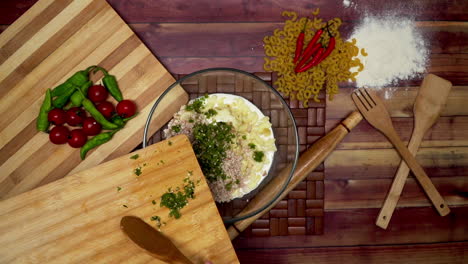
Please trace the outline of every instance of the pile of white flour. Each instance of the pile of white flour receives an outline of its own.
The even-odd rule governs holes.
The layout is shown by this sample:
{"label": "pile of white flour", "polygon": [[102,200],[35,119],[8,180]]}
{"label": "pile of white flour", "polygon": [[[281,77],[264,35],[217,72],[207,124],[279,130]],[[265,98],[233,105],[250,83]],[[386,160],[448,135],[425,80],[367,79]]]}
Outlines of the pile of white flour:
{"label": "pile of white flour", "polygon": [[397,17],[393,16],[381,17],[366,16],[355,29],[349,39],[356,38],[358,48],[364,48],[368,56],[359,55],[358,57],[364,65],[364,70],[357,75],[356,80],[357,87],[366,87],[379,88],[393,84],[399,80],[410,79],[424,72],[425,72],[428,54],[423,37],[417,32],[413,19]]}

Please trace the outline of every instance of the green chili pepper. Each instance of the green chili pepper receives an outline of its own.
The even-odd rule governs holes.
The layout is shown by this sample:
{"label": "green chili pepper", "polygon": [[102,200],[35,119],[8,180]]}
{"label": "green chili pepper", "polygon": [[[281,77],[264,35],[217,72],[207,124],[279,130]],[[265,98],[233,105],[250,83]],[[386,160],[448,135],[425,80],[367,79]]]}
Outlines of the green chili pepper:
{"label": "green chili pepper", "polygon": [[80,151],[80,156],[83,161],[88,151],[105,143],[111,140],[114,134],[121,129],[117,129],[112,131],[108,132],[101,133],[88,140],[81,148]]}
{"label": "green chili pepper", "polygon": [[82,104],[86,111],[87,110],[96,121],[101,124],[104,129],[112,130],[120,128],[120,126],[107,120],[96,108],[92,102],[88,99],[86,97],[83,93],[79,88],[75,88],[81,95],[83,97]]}
{"label": "green chili pepper", "polygon": [[67,82],[71,83],[76,86],[80,87],[86,83],[89,79],[89,72],[95,68],[96,66],[95,67],[94,65],[89,67],[84,70],[76,72],[76,73],[67,80]]}
{"label": "green chili pepper", "polygon": [[72,104],[72,106],[76,107],[80,107],[82,104],[83,99],[83,95],[81,94],[87,94],[88,89],[93,85],[92,81],[88,81],[80,87],[81,93],[78,91],[74,91],[74,92],[71,97],[70,100]]}
{"label": "green chili pepper", "polygon": [[74,92],[75,91],[73,88],[67,91],[63,94],[55,98],[52,103],[55,108],[62,108],[68,103],[70,98]]}
{"label": "green chili pepper", "polygon": [[133,118],[138,114],[136,112],[133,116],[125,118],[120,117],[122,116],[116,115],[111,118],[111,120],[112,122],[120,126],[121,127],[123,127],[127,121],[131,120]]}
{"label": "green chili pepper", "polygon": [[36,127],[38,131],[43,131],[43,132],[47,131],[49,127],[48,114],[51,109],[52,111],[52,103],[51,90],[47,89],[44,100],[40,108],[39,114],[36,123]]}
{"label": "green chili pepper", "polygon": [[124,120],[121,116],[117,115],[116,115],[112,117],[111,120],[114,123],[121,127],[123,127],[125,124]]}
{"label": "green chili pepper", "polygon": [[134,118],[138,113],[135,113],[133,116],[125,118],[123,120],[125,123],[130,120]]}
{"label": "green chili pepper", "polygon": [[51,97],[53,97],[60,96],[64,94],[71,89],[75,88],[73,84],[68,82],[64,82],[56,87],[51,91]]}
{"label": "green chili pepper", "polygon": [[52,97],[59,96],[64,94],[75,86],[81,87],[83,85],[88,81],[89,81],[89,72],[95,68],[96,66],[94,65],[89,67],[84,70],[76,72],[76,73],[66,80],[63,84],[59,85],[52,90]]}
{"label": "green chili pepper", "polygon": [[123,97],[118,85],[117,80],[115,76],[109,74],[104,68],[97,66],[96,66],[94,70],[95,72],[98,70],[102,72],[103,72],[104,76],[102,80],[104,85],[111,95],[113,97],[119,102],[123,100]]}
{"label": "green chili pepper", "polygon": [[120,128],[120,126],[107,120],[96,108],[92,102],[89,99],[85,98],[82,101],[83,108],[84,106],[85,110],[87,110],[96,121],[101,124],[103,129],[107,129],[111,130],[115,129]]}

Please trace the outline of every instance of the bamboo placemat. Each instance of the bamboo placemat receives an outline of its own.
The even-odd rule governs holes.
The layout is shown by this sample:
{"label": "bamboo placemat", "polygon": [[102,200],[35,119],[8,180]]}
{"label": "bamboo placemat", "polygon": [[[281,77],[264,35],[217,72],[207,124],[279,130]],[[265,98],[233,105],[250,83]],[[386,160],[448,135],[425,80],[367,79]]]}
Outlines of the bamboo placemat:
{"label": "bamboo placemat", "polygon": [[[323,233],[324,192],[324,166],[322,164],[313,172],[281,201],[273,208],[256,221],[247,229],[243,232],[242,236],[252,237],[267,236],[308,235],[319,235]],[[300,152],[303,152],[319,138],[325,134],[325,122],[326,116],[325,93],[320,93],[320,103],[309,103],[309,108],[303,108],[301,104],[296,100],[286,100],[288,103],[295,118],[298,131],[300,147]],[[193,84],[183,86],[192,99],[207,93],[222,92],[230,92],[228,91],[218,91],[210,87],[202,87],[198,84],[194,85]],[[267,72],[252,73],[271,85],[275,82],[276,74]],[[160,141],[162,137],[159,130],[152,138],[153,141]],[[240,204],[238,209],[234,203],[234,208],[223,208],[223,210],[230,210],[234,212],[240,208],[243,208],[244,204]],[[175,79],[179,79],[186,75],[175,75]],[[247,98],[254,102],[262,98]],[[271,122],[280,122],[272,116]],[[237,80],[232,79],[232,88]],[[278,150],[281,151],[281,146],[278,146]],[[228,84],[224,87],[231,87]]]}

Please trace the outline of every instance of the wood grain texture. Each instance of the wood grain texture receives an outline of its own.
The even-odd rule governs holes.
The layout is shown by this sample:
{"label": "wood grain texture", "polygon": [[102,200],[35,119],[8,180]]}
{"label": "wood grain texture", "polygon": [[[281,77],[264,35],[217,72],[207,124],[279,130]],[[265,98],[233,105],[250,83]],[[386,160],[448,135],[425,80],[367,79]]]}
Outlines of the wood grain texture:
{"label": "wood grain texture", "polygon": [[[325,210],[344,209],[369,208],[381,208],[386,194],[392,182],[392,179],[338,179],[334,180],[325,180],[325,187],[326,196],[325,205]],[[437,189],[447,202],[449,206],[462,206],[468,204],[468,181],[466,181],[466,175],[459,176],[431,177],[431,179]],[[420,207],[431,206],[422,189],[413,177],[406,180],[402,195],[398,203],[399,207]]]}
{"label": "wood grain texture", "polygon": [[[128,239],[120,229],[120,218],[126,215],[134,215],[141,218],[151,225],[156,227],[156,222],[149,220],[153,216],[161,216],[161,222],[167,223],[160,228],[186,256],[196,263],[210,260],[216,263],[238,263],[237,258],[189,141],[186,136],[178,136],[171,139],[172,145],[165,141],[126,155],[28,192],[0,202],[0,242],[3,246],[0,250],[0,263],[22,263],[26,262],[41,263],[116,263],[124,261],[134,263],[162,263],[149,255]],[[195,183],[195,198],[181,210],[182,218],[176,219],[169,217],[169,210],[160,206],[160,197],[170,188],[182,188],[187,177]],[[134,170],[141,167],[141,176],[136,176]],[[137,160],[129,157],[139,154]],[[155,206],[151,200],[157,201]]]}
{"label": "wood grain texture", "polygon": [[238,253],[239,258],[242,263],[270,263],[274,264],[287,263],[354,263],[358,264],[363,263],[379,263],[386,264],[409,263],[415,263],[442,264],[447,263],[460,264],[465,263],[466,257],[459,258],[458,256],[466,256],[468,253],[468,242],[462,242],[460,243],[444,243],[416,245],[378,246],[338,247],[316,248],[290,249],[271,249],[249,250],[239,250]]}
{"label": "wood grain texture", "polygon": [[[144,124],[152,105],[158,97],[175,80],[170,74],[133,33],[117,14],[104,0],[94,1],[57,1],[41,0],[16,22],[0,35],[0,112],[3,117],[0,121],[0,168],[1,198],[10,197],[63,177],[68,174],[80,171],[129,152],[141,142]],[[100,65],[116,76],[125,98],[132,100],[137,104],[139,115],[128,123],[124,129],[115,135],[113,140],[91,152],[83,163],[79,158],[79,150],[73,149],[67,145],[54,145],[49,142],[47,133],[37,133],[35,126],[36,118],[46,90],[63,82],[74,73],[90,65]],[[185,92],[179,87],[172,93],[160,112],[154,118],[159,121],[153,123],[150,133],[154,133],[188,98]],[[103,75],[95,75],[91,77],[96,83]]]}
{"label": "wood grain texture", "polygon": [[[284,23],[264,22],[266,23],[243,22],[245,23],[199,23],[195,24],[177,23],[137,23],[129,25],[142,40],[146,44],[150,47],[155,48],[151,51],[159,57],[204,57],[208,56],[212,57],[223,56],[235,57],[244,56],[264,56],[263,41],[264,36],[268,35],[272,35],[275,29],[283,27]],[[468,22],[421,21],[415,23],[416,29],[424,38],[428,47],[432,53],[467,53],[468,38],[459,38],[468,31]],[[353,24],[344,24],[340,33],[346,38],[350,36],[353,30]],[[187,38],[190,38],[193,44],[184,48],[184,47],[177,44]],[[449,42],[443,41],[446,37],[455,40]]]}
{"label": "wood grain texture", "polygon": [[[466,78],[468,33],[466,29],[468,2],[463,0],[425,0],[397,1],[351,0],[348,9],[342,0],[320,1],[256,1],[224,0],[215,1],[188,1],[109,0],[110,3],[151,50],[172,73],[189,73],[199,69],[220,66],[240,68],[252,72],[263,72],[261,38],[273,29],[272,25],[281,25],[284,20],[279,14],[284,10],[295,10],[307,15],[319,5],[321,14],[328,18],[337,16],[346,20],[342,30],[350,31],[367,12],[379,16],[394,12],[404,17],[415,17],[418,31],[422,33],[430,51],[430,66],[427,70],[451,81],[456,85],[452,91],[444,115],[422,141],[423,153],[418,158],[443,194],[453,202],[457,195],[465,197],[450,219],[437,217],[432,208],[422,207],[426,201],[411,175],[403,192],[402,206],[414,205],[419,207],[398,208],[389,230],[383,232],[373,225],[379,209],[355,207],[373,207],[382,202],[399,162],[398,156],[384,137],[363,122],[349,134],[338,148],[355,151],[357,163],[348,164],[354,157],[353,152],[338,152],[333,161],[310,176],[312,180],[306,183],[308,190],[324,179],[327,189],[324,194],[325,203],[329,196],[334,207],[352,207],[353,209],[331,209],[324,212],[325,221],[305,217],[305,223],[301,220],[307,200],[296,199],[295,204],[286,200],[280,202],[274,212],[279,218],[271,218],[267,215],[258,220],[252,231],[259,235],[268,235],[266,227],[268,223],[274,236],[240,238],[235,244],[238,252],[247,247],[253,249],[247,260],[248,263],[275,262],[289,263],[296,260],[310,263],[322,256],[326,260],[337,263],[342,250],[346,252],[347,248],[342,247],[323,255],[318,252],[327,252],[325,246],[388,244],[388,248],[378,246],[379,262],[401,261],[401,257],[423,263],[466,263],[466,245],[462,245],[462,250],[451,250],[451,244],[447,244],[449,251],[440,251],[438,247],[417,247],[411,243],[425,243],[467,240],[466,223],[466,195],[463,191],[463,180],[468,174],[465,150],[458,148],[467,146],[467,116],[468,82]],[[392,110],[392,119],[399,135],[408,141],[412,127],[412,105],[423,76],[418,76],[383,89],[388,95]],[[349,108],[349,93],[352,89],[352,84],[342,83],[339,95],[324,108],[310,109],[309,119],[299,112],[296,118],[307,128],[311,141],[319,123],[326,125],[327,131],[355,108]],[[35,0],[0,1],[0,30],[4,30],[36,1]],[[297,227],[313,230],[316,225],[326,228],[321,236],[304,236],[297,232]],[[292,247],[302,248],[319,246],[313,254],[288,255],[287,250]],[[10,177],[0,185],[0,190],[16,184]],[[360,250],[345,259],[350,262],[353,256],[370,256]],[[263,247],[272,248],[267,254],[272,257],[263,261]],[[303,197],[302,187],[290,194],[295,197]],[[411,247],[411,251],[401,251],[398,247]],[[294,102],[290,102],[291,108],[301,108]],[[431,221],[420,223],[424,217],[430,217]],[[297,217],[288,217],[295,211]],[[361,263],[370,263],[363,257]],[[288,232],[298,234],[294,236],[288,236]],[[370,162],[364,157],[366,152]],[[257,250],[260,257],[255,258]],[[390,244],[406,244],[396,246]]]}
{"label": "wood grain texture", "polygon": [[[168,2],[160,1],[132,0],[109,0],[109,2],[128,23],[157,22],[187,22],[191,23],[208,22],[240,22],[247,21],[258,22],[281,21],[279,14],[284,10],[292,10],[306,16],[316,8],[320,8],[322,14],[326,17],[340,17],[347,21],[359,19],[365,12],[378,13],[384,13],[390,10],[397,10],[401,16],[413,16],[418,20],[459,20],[464,21],[468,19],[463,11],[467,4],[463,1],[455,1],[445,0],[441,1],[433,0],[428,1],[422,0],[414,0],[409,3],[397,1],[390,2],[383,0],[374,1],[370,0],[354,0],[348,7],[340,0],[332,0],[324,2],[311,2],[304,0],[297,1],[292,5],[286,0],[270,2],[266,1],[252,1],[246,2],[239,0],[225,0],[214,3],[208,0],[202,0],[194,2],[189,2],[181,0],[176,0]],[[15,1],[3,1],[2,5],[5,15],[0,20],[0,24],[10,24],[38,0],[17,0]]]}
{"label": "wood grain texture", "polygon": [[[252,249],[279,248],[284,247],[289,248],[300,247],[298,248],[315,247],[341,246],[378,245],[406,244],[449,242],[462,242],[468,240],[468,232],[465,219],[468,217],[468,207],[464,206],[460,207],[452,207],[451,213],[444,217],[440,217],[434,209],[428,207],[414,208],[397,208],[392,218],[392,224],[385,230],[375,226],[375,219],[380,209],[370,209],[366,208],[352,209],[326,210],[324,214],[324,231],[322,235],[318,236],[280,236],[264,238],[260,237],[238,238],[233,242],[236,249]],[[463,258],[460,254],[457,258]]]}
{"label": "wood grain texture", "polygon": [[[377,93],[381,98],[385,99],[385,104],[392,118],[399,117],[409,117],[413,116],[413,106],[417,93],[418,86],[404,86],[400,87],[385,87],[377,91]],[[441,113],[441,116],[468,116],[468,109],[465,105],[465,103],[468,99],[468,86],[464,85],[451,87],[452,89],[448,97],[446,104]],[[341,88],[339,94],[334,97],[334,100],[328,102],[327,107],[327,119],[339,119],[357,109],[349,98],[354,89],[352,88]]]}
{"label": "wood grain texture", "polygon": [[[421,147],[468,147],[468,116],[448,116],[446,117],[440,117],[434,126],[428,130],[423,139]],[[339,149],[361,149],[392,148],[391,143],[386,140],[383,135],[373,128],[366,122],[362,122],[336,147]],[[414,122],[413,118],[392,118],[393,124],[398,134],[403,141],[408,142],[412,131]],[[327,119],[326,130],[328,131],[340,121],[339,119]]]}

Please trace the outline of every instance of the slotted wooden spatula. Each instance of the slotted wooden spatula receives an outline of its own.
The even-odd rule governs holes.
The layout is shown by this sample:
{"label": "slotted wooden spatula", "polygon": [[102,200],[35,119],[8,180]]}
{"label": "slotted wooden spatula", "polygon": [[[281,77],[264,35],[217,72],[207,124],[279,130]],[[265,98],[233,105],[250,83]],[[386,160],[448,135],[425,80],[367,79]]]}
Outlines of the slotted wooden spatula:
{"label": "slotted wooden spatula", "polygon": [[389,114],[383,103],[377,95],[372,91],[364,89],[357,89],[351,96],[356,106],[367,121],[386,136],[391,142],[409,167],[413,172],[415,174],[416,178],[422,187],[434,206],[441,216],[447,215],[450,211],[446,203],[422,168],[398,136],[394,128]]}
{"label": "slotted wooden spatula", "polygon": [[[415,155],[427,130],[435,123],[438,118],[440,113],[445,105],[446,101],[451,89],[452,85],[449,81],[432,74],[428,74],[424,79],[419,89],[414,106],[414,127],[411,138],[408,145],[408,150],[414,155]],[[386,230],[397,204],[409,172],[409,168],[404,161],[401,161],[391,187],[384,202],[383,206],[380,211],[376,221],[376,225]]]}

